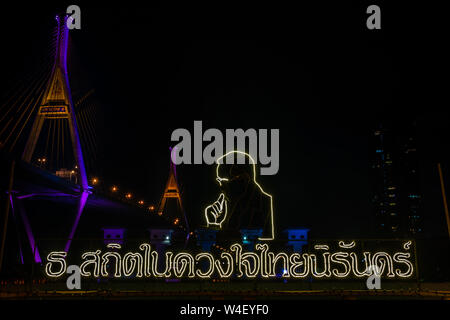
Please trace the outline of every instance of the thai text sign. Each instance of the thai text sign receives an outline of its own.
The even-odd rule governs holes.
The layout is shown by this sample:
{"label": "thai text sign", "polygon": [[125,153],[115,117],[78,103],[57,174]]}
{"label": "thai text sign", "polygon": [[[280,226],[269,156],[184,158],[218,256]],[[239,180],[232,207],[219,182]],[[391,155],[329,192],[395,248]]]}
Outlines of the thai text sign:
{"label": "thai text sign", "polygon": [[[81,253],[80,271],[82,277],[147,278],[236,278],[273,278],[277,277],[288,278],[359,278],[371,276],[374,272],[378,272],[377,276],[394,279],[407,279],[413,277],[415,270],[415,265],[412,256],[412,241],[397,242],[402,246],[396,250],[356,250],[356,241],[339,241],[338,243],[313,245],[308,252],[272,252],[267,243],[257,243],[252,251],[246,251],[241,244],[236,243],[216,254],[208,252],[191,253],[187,252],[157,251],[149,244],[143,242],[135,252],[121,252],[121,245],[116,243],[108,243],[106,251],[98,250]],[[48,254],[45,266],[45,272],[47,276],[56,278],[64,275],[67,270],[67,253],[63,251],[55,251]]]}

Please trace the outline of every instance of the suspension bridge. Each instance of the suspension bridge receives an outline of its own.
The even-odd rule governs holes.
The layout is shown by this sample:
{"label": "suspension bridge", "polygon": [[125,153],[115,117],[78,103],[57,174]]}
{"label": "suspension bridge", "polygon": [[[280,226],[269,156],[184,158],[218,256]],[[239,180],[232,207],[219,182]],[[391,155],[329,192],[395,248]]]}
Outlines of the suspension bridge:
{"label": "suspension bridge", "polygon": [[[0,189],[4,197],[2,205],[3,212],[0,266],[8,248],[14,251],[13,257],[23,264],[31,257],[31,262],[41,263],[43,259],[40,252],[39,238],[46,237],[65,239],[59,249],[69,252],[73,239],[84,236],[91,237],[101,231],[99,222],[124,227],[138,226],[171,227],[189,235],[188,225],[182,206],[174,165],[170,164],[168,183],[157,206],[135,198],[131,192],[124,193],[114,184],[106,190],[98,188],[99,180],[95,173],[100,152],[96,127],[101,118],[94,89],[82,94],[73,95],[70,84],[70,75],[68,71],[68,59],[70,39],[66,15],[58,15],[50,51],[45,57],[39,67],[3,97],[0,107],[0,142],[1,180]],[[179,216],[164,214],[167,200],[175,198],[178,205]]]}

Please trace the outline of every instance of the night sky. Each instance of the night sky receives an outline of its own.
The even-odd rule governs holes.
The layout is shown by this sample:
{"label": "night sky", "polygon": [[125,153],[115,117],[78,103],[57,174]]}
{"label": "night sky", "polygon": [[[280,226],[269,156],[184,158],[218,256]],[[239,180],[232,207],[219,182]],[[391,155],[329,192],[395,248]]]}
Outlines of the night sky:
{"label": "night sky", "polygon": [[[277,175],[258,177],[261,183],[274,197],[276,222],[279,227],[309,227],[317,236],[365,235],[371,227],[372,208],[370,202],[369,158],[372,151],[369,142],[370,132],[380,120],[387,121],[398,130],[413,120],[417,120],[425,202],[425,223],[429,236],[439,236],[446,232],[436,164],[440,160],[447,173],[447,184],[450,189],[449,142],[446,136],[450,113],[438,97],[445,83],[438,82],[435,74],[443,73],[439,58],[444,57],[437,9],[432,7],[400,6],[379,2],[382,12],[382,30],[367,30],[366,25],[366,4],[343,1],[338,5],[331,2],[294,6],[255,3],[244,7],[239,3],[220,2],[216,4],[168,3],[131,4],[127,2],[79,3],[82,13],[81,30],[71,30],[69,70],[74,97],[95,88],[95,100],[104,119],[96,128],[100,141],[101,160],[90,174],[99,177],[104,184],[116,184],[156,203],[162,193],[168,172],[170,137],[175,128],[185,128],[193,132],[193,120],[203,120],[203,128],[280,128],[280,169]],[[4,56],[0,63],[7,89],[31,71],[39,68],[39,61],[49,50],[55,15],[74,3],[61,1],[54,5],[34,4],[30,6],[21,3],[2,9],[0,23]],[[214,167],[205,165],[180,165],[178,169],[188,216],[199,225],[203,206],[216,198],[218,189],[214,181]]]}

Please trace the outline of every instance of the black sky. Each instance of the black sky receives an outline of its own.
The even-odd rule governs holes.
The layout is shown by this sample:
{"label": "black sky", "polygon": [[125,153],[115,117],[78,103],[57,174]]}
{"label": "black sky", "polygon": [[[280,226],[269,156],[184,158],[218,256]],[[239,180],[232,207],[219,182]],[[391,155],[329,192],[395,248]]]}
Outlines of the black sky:
{"label": "black sky", "polygon": [[[437,14],[440,10],[434,7],[396,6],[382,2],[382,30],[367,30],[366,25],[366,3],[342,1],[338,4],[321,3],[290,6],[255,3],[244,7],[241,3],[197,4],[104,2],[96,4],[81,2],[82,29],[72,31],[70,68],[72,90],[82,93],[94,88],[105,122],[96,129],[101,137],[103,159],[94,173],[106,181],[138,193],[156,203],[162,191],[168,171],[168,150],[171,132],[178,127],[193,130],[193,120],[202,120],[204,128],[280,128],[280,170],[277,175],[259,178],[266,190],[274,195],[276,215],[280,226],[306,226],[319,235],[363,234],[369,230],[371,221],[369,166],[370,151],[369,136],[378,120],[387,120],[398,129],[415,119],[419,130],[429,231],[443,233],[443,215],[435,164],[440,160],[447,169],[449,144],[446,137],[449,112],[437,98],[444,84],[436,85],[432,81],[442,68],[437,59],[441,56]],[[2,11],[1,29],[5,56],[1,62],[3,77],[11,85],[29,72],[48,51],[55,14],[62,11],[70,4],[63,1],[56,4],[13,5]],[[216,196],[212,167],[196,165],[177,168],[183,187],[188,214],[199,223],[203,206]]]}

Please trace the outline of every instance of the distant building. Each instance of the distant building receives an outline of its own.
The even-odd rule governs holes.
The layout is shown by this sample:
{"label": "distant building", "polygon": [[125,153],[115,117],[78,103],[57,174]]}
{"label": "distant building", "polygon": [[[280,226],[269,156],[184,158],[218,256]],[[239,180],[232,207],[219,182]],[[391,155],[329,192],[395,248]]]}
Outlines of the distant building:
{"label": "distant building", "polygon": [[406,237],[415,236],[423,232],[422,197],[420,190],[419,163],[417,152],[415,132],[415,125],[395,130],[379,125],[373,133],[372,140],[371,170],[372,200],[374,211],[374,230],[377,235],[393,237]]}
{"label": "distant building", "polygon": [[63,168],[61,168],[55,172],[55,175],[61,178],[69,180],[75,183],[76,185],[78,181],[77,177],[77,173],[73,170],[70,170]]}

